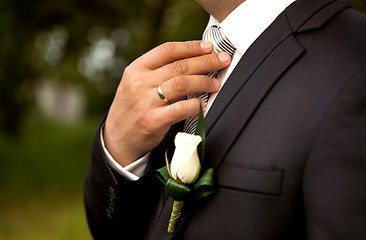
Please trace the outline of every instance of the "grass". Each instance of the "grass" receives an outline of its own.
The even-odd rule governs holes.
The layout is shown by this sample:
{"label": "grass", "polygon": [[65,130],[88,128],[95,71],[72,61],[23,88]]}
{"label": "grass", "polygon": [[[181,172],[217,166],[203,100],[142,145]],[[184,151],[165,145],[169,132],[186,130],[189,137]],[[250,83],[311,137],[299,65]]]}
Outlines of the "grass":
{"label": "grass", "polygon": [[0,136],[0,239],[36,240],[50,239],[54,240],[61,239],[71,239],[86,240],[91,239],[87,226],[82,199],[84,179],[89,161],[92,141],[101,117],[93,118],[78,124],[67,125],[44,120],[39,120],[30,125],[18,139]]}
{"label": "grass", "polygon": [[92,239],[88,229],[85,217],[81,194],[79,193],[73,195],[69,194],[61,195],[59,193],[45,195],[41,197],[28,199],[15,199],[11,198],[6,200],[1,200],[0,215],[0,239],[15,240],[64,240],[88,240]]}

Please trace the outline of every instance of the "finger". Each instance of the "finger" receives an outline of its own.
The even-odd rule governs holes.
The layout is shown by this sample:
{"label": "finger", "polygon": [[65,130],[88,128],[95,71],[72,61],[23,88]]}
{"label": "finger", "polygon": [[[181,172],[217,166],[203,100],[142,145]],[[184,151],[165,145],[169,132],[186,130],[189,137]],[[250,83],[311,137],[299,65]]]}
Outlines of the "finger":
{"label": "finger", "polygon": [[207,41],[189,41],[187,42],[171,42],[165,43],[153,49],[146,53],[135,61],[137,63],[149,69],[153,70],[165,65],[181,59],[189,58],[202,55],[212,53],[213,47],[211,43]]}
{"label": "finger", "polygon": [[220,84],[217,79],[202,75],[186,75],[182,76],[179,76],[169,80],[160,85],[161,86],[161,90],[166,98],[170,100],[176,100],[181,98],[184,96],[197,93],[204,92],[217,92],[220,88]]}
{"label": "finger", "polygon": [[216,53],[185,59],[180,60],[170,64],[164,66],[156,70],[154,74],[158,74],[156,75],[161,77],[161,81],[167,80],[181,75],[194,75],[205,74],[219,70],[226,67],[230,64],[231,60],[230,55],[224,52],[220,53]]}
{"label": "finger", "polygon": [[160,110],[161,111],[157,112],[157,120],[163,124],[172,125],[178,122],[188,118],[199,113],[200,105],[203,107],[204,105],[203,99],[193,98],[192,99],[180,101],[170,105],[168,105],[165,107],[160,108]]}

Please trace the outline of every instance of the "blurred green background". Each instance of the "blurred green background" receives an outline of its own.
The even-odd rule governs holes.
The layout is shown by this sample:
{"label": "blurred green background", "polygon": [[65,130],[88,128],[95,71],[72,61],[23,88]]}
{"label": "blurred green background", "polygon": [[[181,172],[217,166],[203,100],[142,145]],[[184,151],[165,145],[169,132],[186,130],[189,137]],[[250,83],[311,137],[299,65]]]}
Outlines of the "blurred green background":
{"label": "blurred green background", "polygon": [[[0,5],[0,239],[35,239],[39,240],[48,239],[91,239],[87,225],[82,200],[84,178],[88,165],[93,137],[100,121],[108,109],[125,66],[133,60],[151,48],[165,41],[199,39],[208,19],[207,15],[194,0],[108,0],[102,1],[86,0],[63,1],[59,0],[1,0]],[[366,12],[366,0],[353,0],[354,8]]]}

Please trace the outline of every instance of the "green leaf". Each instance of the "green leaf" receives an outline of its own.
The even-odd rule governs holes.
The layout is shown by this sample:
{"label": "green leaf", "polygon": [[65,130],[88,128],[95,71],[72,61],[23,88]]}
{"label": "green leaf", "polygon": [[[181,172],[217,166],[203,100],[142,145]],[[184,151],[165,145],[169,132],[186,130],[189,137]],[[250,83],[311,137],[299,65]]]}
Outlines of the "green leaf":
{"label": "green leaf", "polygon": [[166,184],[167,190],[170,196],[175,200],[183,200],[188,196],[190,192],[190,188],[189,187],[170,178],[167,182]]}
{"label": "green leaf", "polygon": [[196,127],[195,135],[197,135],[201,136],[202,140],[198,147],[198,152],[201,163],[202,164],[204,159],[205,143],[205,127],[203,111],[202,106],[200,106],[200,111],[198,116],[197,129]]}
{"label": "green leaf", "polygon": [[165,166],[161,168],[157,170],[156,170],[155,174],[158,179],[165,185],[170,178],[171,180],[171,178],[168,171],[167,166]]}
{"label": "green leaf", "polygon": [[172,179],[174,179],[172,175],[170,170],[170,166],[167,155],[168,150],[166,150],[165,155],[166,166],[167,168],[168,173]]}
{"label": "green leaf", "polygon": [[167,166],[164,166],[156,171],[156,177],[165,185],[170,196],[175,200],[183,200],[187,199],[188,195],[192,194],[194,199],[201,199],[210,195],[214,192],[214,169],[210,168],[206,170],[194,184],[187,186],[183,184],[178,182],[171,178],[168,172]]}
{"label": "green leaf", "polygon": [[210,195],[214,192],[214,169],[212,168],[210,168],[206,170],[196,182],[192,185],[192,189],[196,198],[196,199],[200,199]]}

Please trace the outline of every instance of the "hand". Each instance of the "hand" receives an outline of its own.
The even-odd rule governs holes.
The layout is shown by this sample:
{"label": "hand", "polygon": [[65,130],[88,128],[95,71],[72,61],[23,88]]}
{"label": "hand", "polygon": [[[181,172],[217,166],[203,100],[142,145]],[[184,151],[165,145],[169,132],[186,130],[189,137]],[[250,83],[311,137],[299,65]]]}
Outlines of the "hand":
{"label": "hand", "polygon": [[124,167],[138,159],[158,145],[171,125],[183,120],[199,112],[199,108],[202,100],[195,98],[177,102],[173,104],[166,104],[158,97],[157,88],[160,84],[162,91],[169,101],[178,99],[186,95],[202,92],[217,92],[221,86],[218,80],[205,76],[204,74],[224,68],[230,64],[232,58],[226,53],[218,53],[210,54],[213,48],[211,43],[204,41],[191,41],[189,42],[173,42],[163,44],[153,49],[134,61],[125,69],[107,118],[104,131],[104,138],[106,147],[116,161]]}

